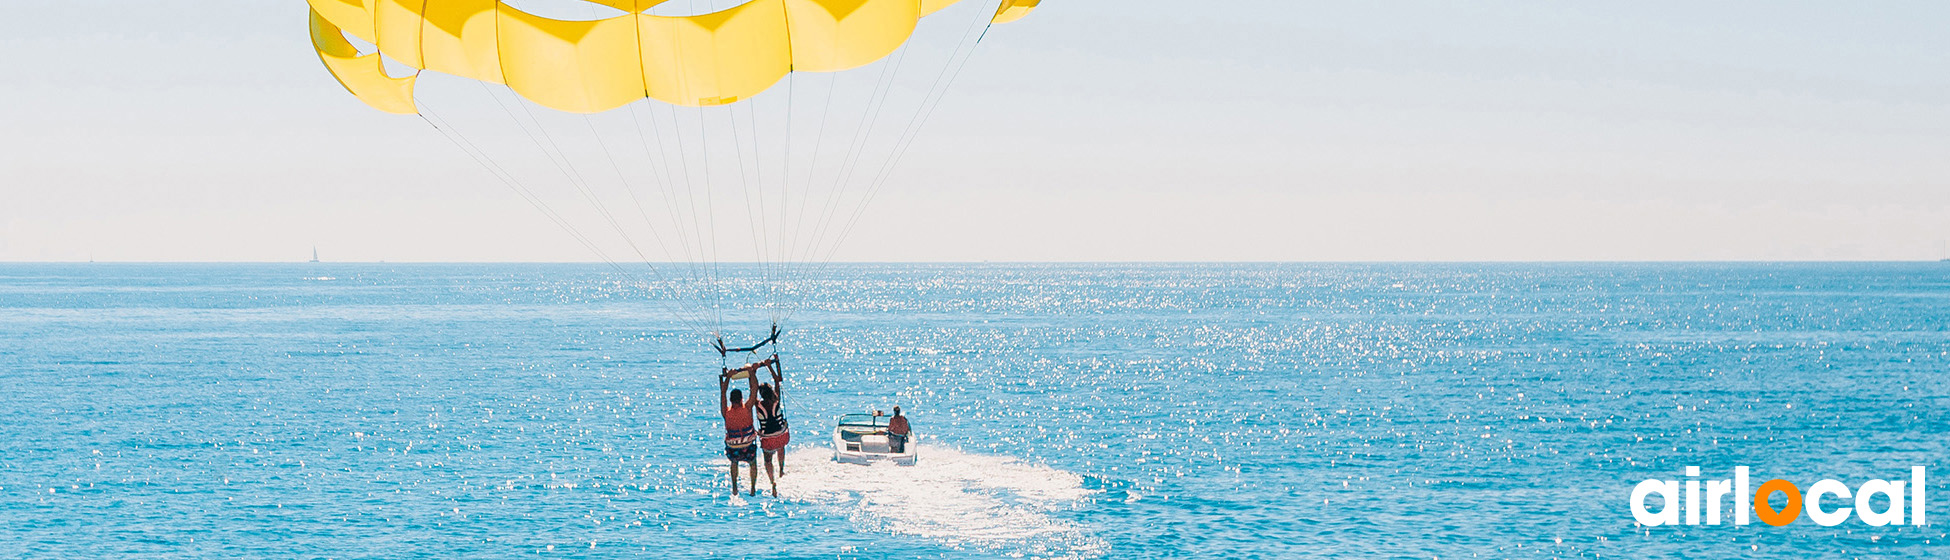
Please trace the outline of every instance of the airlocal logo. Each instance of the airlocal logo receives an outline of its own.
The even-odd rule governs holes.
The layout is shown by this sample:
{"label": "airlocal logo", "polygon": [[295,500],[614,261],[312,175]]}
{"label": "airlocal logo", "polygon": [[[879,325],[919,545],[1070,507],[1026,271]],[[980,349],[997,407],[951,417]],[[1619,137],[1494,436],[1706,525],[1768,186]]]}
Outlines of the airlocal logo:
{"label": "airlocal logo", "polygon": [[[1733,524],[1746,526],[1754,516],[1771,526],[1785,526],[1796,521],[1804,510],[1809,519],[1822,526],[1833,526],[1844,522],[1852,513],[1869,526],[1902,525],[1925,526],[1925,467],[1912,466],[1907,488],[1904,481],[1868,480],[1853,490],[1841,481],[1825,479],[1810,485],[1805,493],[1793,483],[1782,479],[1767,480],[1755,488],[1750,487],[1749,466],[1737,466],[1732,479],[1705,480],[1703,500],[1701,480],[1684,480],[1683,505],[1680,481],[1649,479],[1638,484],[1631,493],[1631,508],[1634,519],[1644,526],[1678,525],[1683,514],[1685,525],[1701,525],[1704,512],[1704,525],[1722,524],[1724,502],[1731,493]],[[1823,501],[1830,496],[1842,503],[1853,497],[1853,507],[1825,507]],[[1877,495],[1886,496],[1886,507],[1878,511],[1872,498]],[[1688,466],[1685,470],[1687,477],[1700,477],[1700,467]],[[1663,506],[1652,512],[1646,502],[1653,497]]]}

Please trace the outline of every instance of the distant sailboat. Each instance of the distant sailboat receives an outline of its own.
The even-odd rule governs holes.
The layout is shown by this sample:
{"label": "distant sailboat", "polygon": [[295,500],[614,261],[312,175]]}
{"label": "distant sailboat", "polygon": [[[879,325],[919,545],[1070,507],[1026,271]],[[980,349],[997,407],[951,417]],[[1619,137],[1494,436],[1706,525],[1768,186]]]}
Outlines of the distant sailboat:
{"label": "distant sailboat", "polygon": [[309,262],[316,263],[320,262],[318,256],[317,250],[314,245],[312,252],[312,256]]}

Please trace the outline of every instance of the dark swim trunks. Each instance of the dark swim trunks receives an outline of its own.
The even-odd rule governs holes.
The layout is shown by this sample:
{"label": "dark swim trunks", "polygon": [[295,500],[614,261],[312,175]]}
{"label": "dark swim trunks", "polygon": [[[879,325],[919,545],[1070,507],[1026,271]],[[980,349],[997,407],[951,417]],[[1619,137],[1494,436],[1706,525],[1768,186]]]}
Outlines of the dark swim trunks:
{"label": "dark swim trunks", "polygon": [[730,460],[736,462],[754,462],[756,458],[756,444],[757,437],[751,426],[746,425],[741,427],[728,429],[725,439],[725,456]]}
{"label": "dark swim trunks", "polygon": [[753,445],[747,445],[740,447],[733,447],[727,446],[725,449],[725,455],[730,461],[737,462],[755,462],[756,458],[756,451],[757,447]]}

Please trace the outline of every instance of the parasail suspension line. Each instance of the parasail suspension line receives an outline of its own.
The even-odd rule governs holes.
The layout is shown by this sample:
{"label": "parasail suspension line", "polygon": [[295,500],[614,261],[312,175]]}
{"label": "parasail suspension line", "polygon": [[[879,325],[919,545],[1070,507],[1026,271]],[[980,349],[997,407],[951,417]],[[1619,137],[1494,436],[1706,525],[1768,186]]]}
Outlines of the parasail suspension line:
{"label": "parasail suspension line", "polygon": [[[922,105],[910,119],[901,136],[897,141],[895,151],[871,183],[863,201],[856,207],[825,256],[819,262],[812,275],[824,274],[837,252],[838,247],[849,237],[864,210],[883,188],[920,131],[946,94],[993,24],[989,19],[977,19],[976,23],[984,23],[980,33],[965,54],[961,53],[970,33],[965,31],[953,52],[960,57],[958,64],[952,55],[948,64],[944,66],[931,85]],[[796,304],[786,315],[788,320],[799,308]],[[948,72],[951,65],[954,72]],[[983,14],[977,11],[978,18]]]}
{"label": "parasail suspension line", "polygon": [[[576,228],[517,178],[497,163],[480,148],[462,134],[422,100],[420,105],[426,112],[419,115],[426,123],[487,171],[500,182],[526,201],[615,271],[626,281],[632,276],[589,239],[587,235]],[[670,300],[658,299],[659,303],[676,318],[695,330],[699,326],[695,319],[676,306]],[[632,282],[641,289],[649,287],[641,282]]]}

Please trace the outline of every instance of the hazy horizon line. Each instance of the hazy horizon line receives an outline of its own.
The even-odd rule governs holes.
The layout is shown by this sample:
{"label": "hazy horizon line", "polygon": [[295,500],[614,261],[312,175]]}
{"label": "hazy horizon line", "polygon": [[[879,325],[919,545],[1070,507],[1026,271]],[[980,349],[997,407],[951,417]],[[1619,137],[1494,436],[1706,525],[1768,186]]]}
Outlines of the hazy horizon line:
{"label": "hazy horizon line", "polygon": [[[791,262],[785,264],[822,266],[831,265],[939,264],[951,265],[984,264],[1707,264],[1724,263],[1728,264],[1925,263],[1950,262],[1950,257],[1899,260],[1845,259],[1797,260],[1742,259],[1714,259],[1560,260],[1549,259],[1527,260],[1214,260],[1114,260],[1092,261],[1073,260],[957,261],[832,261],[824,263]],[[25,261],[0,260],[0,265],[101,264],[392,264],[427,265],[472,264],[594,265],[601,266],[611,264],[601,261],[499,261],[477,260],[437,261],[404,260],[400,261],[216,260],[155,261],[133,260],[71,260]],[[632,261],[614,263],[623,267],[644,264],[677,266],[778,264],[752,261],[692,262],[688,261]]]}

